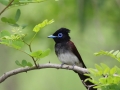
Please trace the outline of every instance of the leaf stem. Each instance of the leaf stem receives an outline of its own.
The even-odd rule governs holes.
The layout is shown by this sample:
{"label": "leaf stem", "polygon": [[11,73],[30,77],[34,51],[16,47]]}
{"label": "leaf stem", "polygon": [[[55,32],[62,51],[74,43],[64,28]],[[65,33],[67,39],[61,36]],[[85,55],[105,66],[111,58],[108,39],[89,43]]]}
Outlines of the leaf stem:
{"label": "leaf stem", "polygon": [[14,0],[11,0],[7,6],[0,12],[0,15],[11,5]]}
{"label": "leaf stem", "polygon": [[22,50],[18,50],[26,54],[31,57],[36,67],[38,67],[34,58],[29,54]]}
{"label": "leaf stem", "polygon": [[28,47],[29,45],[29,44],[23,40],[22,40]]}
{"label": "leaf stem", "polygon": [[[35,60],[34,57],[31,56],[32,59],[36,67],[37,69],[38,67],[38,65],[37,65]],[[29,44],[28,45],[30,52],[32,52],[31,43]],[[35,35],[34,34],[34,36],[35,36]]]}
{"label": "leaf stem", "polygon": [[38,33],[35,33],[31,40],[29,45],[31,45],[32,42],[37,34]]}
{"label": "leaf stem", "polygon": [[[33,61],[35,66],[36,66],[37,69],[38,67],[38,66],[34,58],[35,57],[33,57],[27,53],[23,51],[21,52],[23,52],[30,56],[31,57]],[[31,43],[30,44],[26,43],[23,39],[23,41],[29,48],[30,52],[32,52]],[[35,38],[35,35],[34,36]],[[32,43],[32,40],[31,41]]]}
{"label": "leaf stem", "polygon": [[[31,44],[33,40],[36,35],[36,33],[31,40],[30,44],[26,43],[23,39],[23,41],[29,48],[30,52],[32,52]],[[33,61],[35,66],[36,66],[37,69],[38,67],[38,66],[35,59],[33,58],[35,57],[33,57],[27,53],[21,50],[21,51],[25,53],[31,57]]]}

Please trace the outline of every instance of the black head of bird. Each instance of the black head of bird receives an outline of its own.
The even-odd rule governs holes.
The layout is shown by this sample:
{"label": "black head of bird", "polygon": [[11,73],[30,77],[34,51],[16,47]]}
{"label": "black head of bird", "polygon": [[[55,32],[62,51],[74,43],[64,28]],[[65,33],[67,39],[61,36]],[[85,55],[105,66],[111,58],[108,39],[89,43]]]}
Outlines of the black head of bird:
{"label": "black head of bird", "polygon": [[69,30],[65,28],[60,28],[60,29],[56,31],[53,35],[48,36],[48,38],[53,38],[56,43],[62,42],[66,42],[70,40],[70,35],[69,37],[70,30]]}

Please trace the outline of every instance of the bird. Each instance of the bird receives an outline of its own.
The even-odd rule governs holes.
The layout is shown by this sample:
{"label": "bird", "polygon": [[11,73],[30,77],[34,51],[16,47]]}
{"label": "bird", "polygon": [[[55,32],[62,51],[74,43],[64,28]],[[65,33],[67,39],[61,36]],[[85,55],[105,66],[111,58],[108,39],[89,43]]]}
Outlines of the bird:
{"label": "bird", "polygon": [[[48,38],[53,38],[53,39],[55,42],[55,52],[58,58],[62,64],[61,65],[67,64],[68,65],[73,65],[74,68],[75,65],[83,68],[87,68],[83,61],[81,56],[78,51],[75,45],[71,40],[70,35],[69,37],[70,30],[66,28],[61,28],[59,29],[53,33],[54,34],[48,36]],[[92,87],[95,86],[92,82],[88,81],[84,82],[85,80],[86,79],[91,77],[87,76],[86,76],[80,73],[75,71],[78,75],[82,81],[87,90],[96,90],[98,89]]]}

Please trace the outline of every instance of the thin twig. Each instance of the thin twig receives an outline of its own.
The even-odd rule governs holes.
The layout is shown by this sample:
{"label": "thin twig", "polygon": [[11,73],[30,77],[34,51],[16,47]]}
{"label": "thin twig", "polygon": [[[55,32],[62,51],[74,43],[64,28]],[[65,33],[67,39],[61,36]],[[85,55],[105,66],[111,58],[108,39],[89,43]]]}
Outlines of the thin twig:
{"label": "thin twig", "polygon": [[[76,66],[75,65],[73,69],[73,66],[65,65],[64,64],[61,68],[61,64],[53,64],[49,63],[47,64],[40,64],[39,63],[38,68],[36,66],[30,67],[25,67],[12,70],[5,73],[1,76],[0,77],[0,83],[1,83],[9,77],[20,73],[29,71],[34,70],[48,68],[52,68],[61,69],[73,70],[78,72],[82,74],[89,73],[87,69]],[[69,66],[69,69],[68,68]]]}
{"label": "thin twig", "polygon": [[32,52],[31,44],[28,45],[29,47],[30,52]]}
{"label": "thin twig", "polygon": [[[37,64],[34,58],[35,57],[33,57],[27,53],[23,51],[21,52],[23,52],[30,56],[32,59],[36,67],[38,68]],[[32,52],[32,50],[31,46],[32,40],[31,40],[30,44],[26,43],[23,39],[23,41],[29,48],[30,52]],[[34,36],[35,38],[36,33]]]}
{"label": "thin twig", "polygon": [[33,60],[36,67],[38,68],[38,66],[33,56],[32,59]]}
{"label": "thin twig", "polygon": [[[36,67],[38,68],[38,66],[34,58],[34,57],[31,56],[32,59]],[[30,52],[32,52],[31,44],[27,45],[29,46]]]}
{"label": "thin twig", "polygon": [[0,12],[0,15],[11,5],[14,0],[11,0],[7,6]]}
{"label": "thin twig", "polygon": [[31,57],[36,67],[38,67],[34,58],[35,57],[33,57],[29,54],[22,50],[18,50],[26,54]]}
{"label": "thin twig", "polygon": [[32,42],[37,34],[38,33],[35,33],[31,40],[29,45],[31,45]]}
{"label": "thin twig", "polygon": [[29,44],[23,40],[22,40],[28,47],[29,45]]}

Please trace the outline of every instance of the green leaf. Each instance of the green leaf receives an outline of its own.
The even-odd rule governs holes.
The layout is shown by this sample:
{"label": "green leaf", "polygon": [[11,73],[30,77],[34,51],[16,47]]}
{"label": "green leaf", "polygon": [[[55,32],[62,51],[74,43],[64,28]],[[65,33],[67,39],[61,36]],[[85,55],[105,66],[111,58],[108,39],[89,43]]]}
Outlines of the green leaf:
{"label": "green leaf", "polygon": [[54,22],[53,18],[52,20],[48,21],[47,24],[50,24]]}
{"label": "green leaf", "polygon": [[97,82],[93,79],[89,78],[88,78],[84,80],[86,81],[84,82],[89,81],[97,85],[99,83]]}
{"label": "green leaf", "polygon": [[96,70],[91,68],[88,68],[89,72],[93,75],[96,75]]}
{"label": "green leaf", "polygon": [[2,17],[1,20],[1,21],[7,23],[5,22],[9,22],[8,21],[6,17]]}
{"label": "green leaf", "polygon": [[37,24],[33,29],[34,32],[38,32],[40,29],[40,28]]}
{"label": "green leaf", "polygon": [[14,3],[19,3],[19,0],[14,0]]}
{"label": "green leaf", "polygon": [[31,62],[29,62],[28,61],[27,66],[32,67],[33,66]]}
{"label": "green leaf", "polygon": [[10,18],[8,18],[7,21],[8,23],[13,25],[17,23],[16,22],[14,19]]}
{"label": "green leaf", "polygon": [[110,68],[105,68],[104,72],[103,73],[104,75],[109,74]]}
{"label": "green leaf", "polygon": [[104,70],[101,68],[103,67],[98,66],[100,65],[95,64],[96,69],[100,71]]}
{"label": "green leaf", "polygon": [[21,66],[22,66],[18,60],[15,61],[16,65]]}
{"label": "green leaf", "polygon": [[10,36],[11,35],[10,32],[6,31],[8,30],[4,30],[0,32],[0,38],[6,36]]}
{"label": "green leaf", "polygon": [[2,17],[1,20],[2,21],[6,23],[9,23],[11,25],[17,25],[15,20],[11,18]]}
{"label": "green leaf", "polygon": [[120,59],[120,52],[116,55],[118,59],[119,57]]}
{"label": "green leaf", "polygon": [[[97,86],[94,86],[94,88],[101,88],[103,86],[99,85],[95,85]],[[100,90],[105,90],[103,89],[102,89]]]}
{"label": "green leaf", "polygon": [[108,53],[112,54],[114,51],[115,50],[112,50]]}
{"label": "green leaf", "polygon": [[9,0],[0,0],[0,4],[1,2],[2,4],[7,6],[9,2]]}
{"label": "green leaf", "polygon": [[102,50],[96,53],[93,54],[96,55],[96,56],[104,54],[104,51]]}
{"label": "green leaf", "polygon": [[96,73],[97,76],[102,76],[103,75],[103,71],[102,70],[97,72]]}
{"label": "green leaf", "polygon": [[22,63],[21,63],[23,67],[27,66],[27,64],[28,64],[26,60],[22,60]]}
{"label": "green leaf", "polygon": [[19,24],[15,23],[16,24],[11,24],[11,26],[15,27],[19,27]]}
{"label": "green leaf", "polygon": [[33,52],[30,54],[31,56],[36,58],[40,58],[40,57],[42,53],[42,51],[40,50]]}
{"label": "green leaf", "polygon": [[98,53],[94,53],[95,56],[98,56],[100,54]]}
{"label": "green leaf", "polygon": [[114,83],[116,84],[120,83],[120,77],[114,77]]}
{"label": "green leaf", "polygon": [[26,67],[25,66],[33,67],[31,66],[33,66],[32,63],[25,61],[27,60],[22,60],[21,64],[17,59],[15,62],[18,66]]}
{"label": "green leaf", "polygon": [[110,76],[108,77],[107,78],[107,84],[109,84],[113,83],[113,80],[114,78]]}
{"label": "green leaf", "polygon": [[4,44],[5,45],[10,46],[10,44],[9,40],[1,40],[0,44]]}
{"label": "green leaf", "polygon": [[48,25],[49,24],[53,23],[55,21],[53,19],[49,21],[47,19],[45,20],[41,23],[40,23],[33,28],[33,31],[37,33],[38,31],[39,33],[40,29]]}
{"label": "green leaf", "polygon": [[111,76],[112,75],[115,74],[117,70],[116,67],[113,67],[110,71]]}
{"label": "green leaf", "polygon": [[21,26],[23,30],[25,28],[28,26],[26,25],[23,25]]}
{"label": "green leaf", "polygon": [[33,57],[38,58],[36,59],[42,58],[46,56],[50,53],[50,49],[48,49],[44,51],[39,50],[31,53],[30,55]]}
{"label": "green leaf", "polygon": [[120,50],[118,50],[114,52],[113,55],[117,55],[119,51]]}
{"label": "green leaf", "polygon": [[42,55],[41,53],[40,58],[44,58],[44,57],[49,55],[50,51],[50,49],[45,50],[47,51],[42,52]]}
{"label": "green leaf", "polygon": [[100,83],[105,84],[106,84],[106,78],[100,78],[99,81]]}
{"label": "green leaf", "polygon": [[24,46],[24,42],[23,42],[19,40],[13,40],[12,43],[12,47],[14,47],[16,49],[20,49]]}
{"label": "green leaf", "polygon": [[17,22],[19,20],[21,13],[20,9],[17,9],[15,17],[15,21]]}
{"label": "green leaf", "polygon": [[104,52],[103,50],[103,55],[109,55],[109,52],[107,51]]}
{"label": "green leaf", "polygon": [[103,67],[103,69],[108,68],[110,67],[103,63],[99,64]]}

